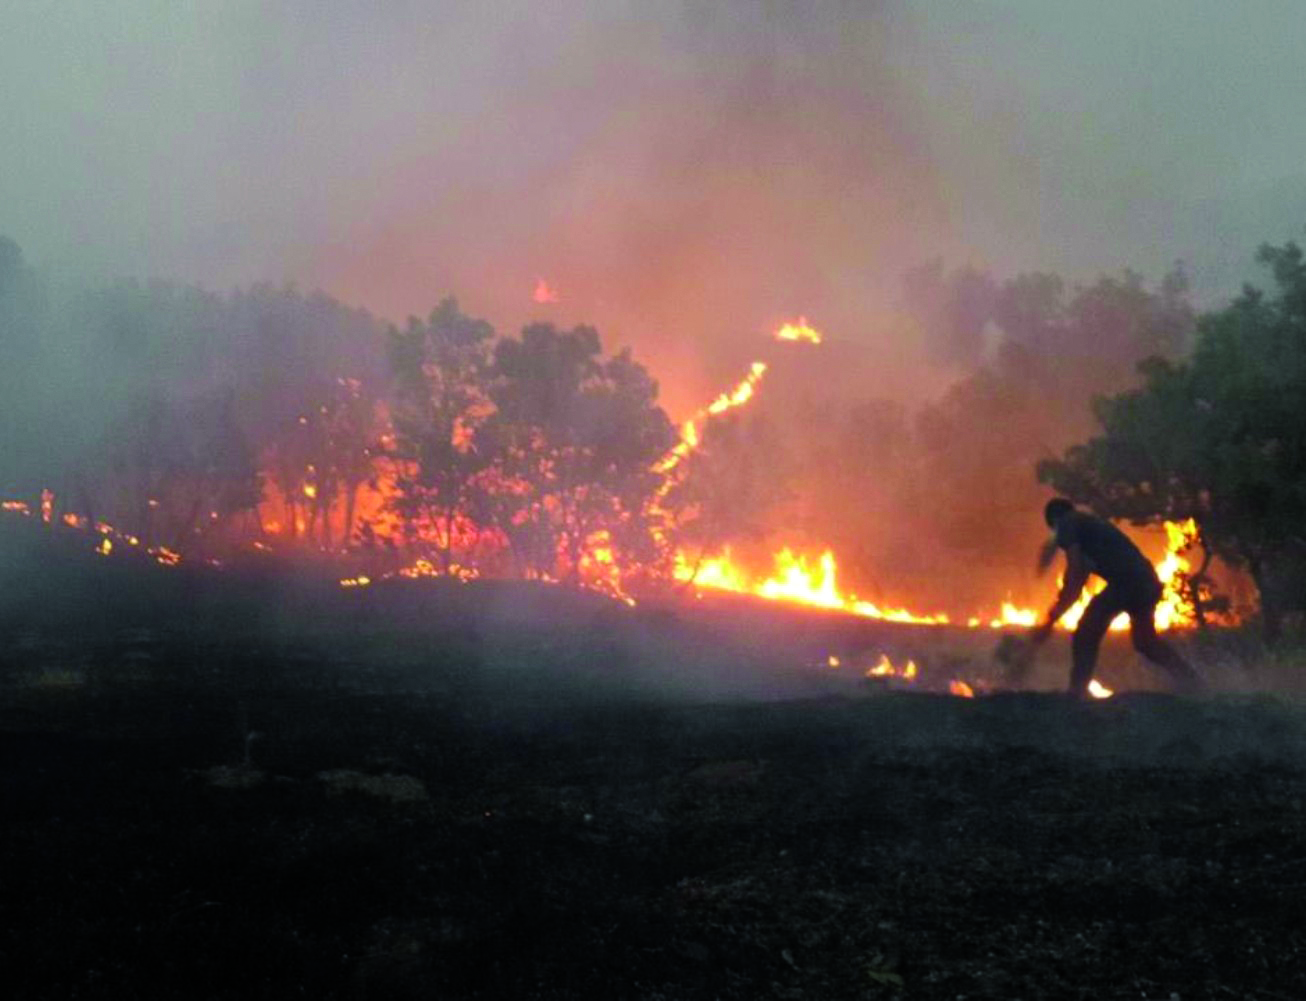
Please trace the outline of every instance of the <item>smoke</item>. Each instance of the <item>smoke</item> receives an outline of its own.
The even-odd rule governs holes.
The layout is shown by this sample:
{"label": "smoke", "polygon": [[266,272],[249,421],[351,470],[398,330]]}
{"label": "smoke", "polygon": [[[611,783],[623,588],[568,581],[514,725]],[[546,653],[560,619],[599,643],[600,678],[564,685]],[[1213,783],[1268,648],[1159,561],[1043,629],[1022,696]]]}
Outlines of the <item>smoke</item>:
{"label": "smoke", "polygon": [[[1283,110],[1297,86],[1300,15],[1289,5],[1094,4],[1075,9],[1028,0],[1000,4],[539,2],[362,4],[335,0],[186,5],[142,0],[104,5],[9,5],[0,15],[0,86],[8,96],[0,128],[0,229],[42,271],[96,284],[117,276],[161,277],[223,289],[259,281],[290,282],[391,319],[428,311],[446,292],[508,334],[530,319],[596,324],[610,349],[628,344],[662,382],[662,401],[673,415],[686,414],[739,377],[779,321],[804,313],[828,337],[816,353],[788,356],[782,421],[834,421],[830,400],[894,400],[912,407],[936,398],[974,359],[940,357],[899,310],[902,274],[935,255],[1003,276],[1037,268],[1083,281],[1130,264],[1156,279],[1175,258],[1186,258],[1199,300],[1234,287],[1256,242],[1296,236],[1306,204],[1306,125]],[[66,365],[86,369],[75,382],[110,396],[95,358],[75,359],[77,337],[69,335]],[[851,524],[868,494],[854,484],[837,520]],[[558,301],[533,300],[542,278]]]}
{"label": "smoke", "polygon": [[541,312],[529,296],[539,276],[560,292],[555,319],[594,322],[613,340],[634,346],[665,379],[672,411],[685,410],[736,369],[740,345],[797,312],[889,358],[903,348],[888,315],[901,272],[936,252],[1008,272],[1038,267],[1084,278],[1128,264],[1156,274],[1178,256],[1192,261],[1199,293],[1240,280],[1243,247],[1293,233],[1247,233],[1234,253],[1209,238],[1230,205],[1303,205],[1306,128],[1273,109],[1296,83],[1294,12],[1286,6],[1097,5],[1070,11],[1035,2],[946,6],[893,3],[320,3],[177,5],[154,1],[106,5],[10,5],[0,17],[0,84],[10,96],[0,140],[9,153],[0,167],[0,225],[38,264],[217,285],[290,280],[395,319],[425,311],[447,291],[506,330]]}

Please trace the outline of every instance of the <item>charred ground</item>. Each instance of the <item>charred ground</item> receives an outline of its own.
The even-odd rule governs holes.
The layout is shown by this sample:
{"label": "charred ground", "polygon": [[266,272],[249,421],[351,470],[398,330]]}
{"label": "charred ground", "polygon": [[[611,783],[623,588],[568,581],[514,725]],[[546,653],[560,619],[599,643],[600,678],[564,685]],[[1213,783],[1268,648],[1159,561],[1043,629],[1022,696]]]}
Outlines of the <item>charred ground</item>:
{"label": "charred ground", "polygon": [[[1080,708],[1046,693],[969,699],[907,692],[874,692],[802,660],[822,647],[926,642],[899,632],[838,634],[834,620],[727,609],[719,619],[621,609],[554,590],[400,582],[394,591],[346,594],[299,579],[114,567],[50,562],[33,604],[11,608],[3,626],[0,785],[3,830],[0,952],[11,997],[664,998],[1285,998],[1305,992],[1306,717],[1292,701],[1238,695],[1191,701],[1143,692]],[[59,601],[76,584],[101,596],[99,601]]]}

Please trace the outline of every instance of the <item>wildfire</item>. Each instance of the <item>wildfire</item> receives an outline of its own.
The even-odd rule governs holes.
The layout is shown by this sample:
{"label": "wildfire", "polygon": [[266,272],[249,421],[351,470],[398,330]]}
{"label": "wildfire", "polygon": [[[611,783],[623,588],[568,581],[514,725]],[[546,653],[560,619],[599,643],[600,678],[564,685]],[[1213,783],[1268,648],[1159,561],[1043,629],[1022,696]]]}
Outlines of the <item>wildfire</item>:
{"label": "wildfire", "polygon": [[[665,476],[674,471],[681,461],[698,447],[700,439],[699,425],[708,418],[746,404],[755,396],[756,388],[769,368],[765,362],[754,361],[743,379],[731,390],[720,395],[710,404],[681,425],[681,439],[654,465],[654,471]],[[672,483],[668,476],[659,495],[663,496]]]}
{"label": "wildfire", "polygon": [[945,625],[950,621],[946,614],[918,614],[903,608],[882,608],[873,602],[861,600],[855,595],[841,593],[837,583],[837,566],[833,552],[827,549],[814,561],[785,547],[774,556],[775,573],[760,581],[754,580],[748,572],[734,562],[728,546],[720,556],[704,559],[696,565],[689,562],[683,551],[676,554],[673,572],[676,579],[696,587],[750,594],[770,600],[783,601],[841,611],[862,617],[893,622],[922,625]]}
{"label": "wildfire", "polygon": [[[1192,617],[1183,594],[1183,583],[1192,565],[1182,554],[1196,539],[1198,532],[1195,522],[1190,518],[1183,522],[1164,522],[1167,545],[1166,554],[1156,566],[1157,575],[1163,587],[1162,597],[1156,608],[1155,623],[1158,631],[1191,625]],[[1003,602],[999,615],[986,623],[993,628],[1034,626],[1041,617],[1035,609],[1020,608],[1009,602]],[[1066,613],[1059,624],[1064,630],[1073,630],[1078,624],[1088,604],[1106,585],[1098,579],[1092,583]],[[1109,628],[1117,632],[1129,629],[1128,614],[1122,613],[1114,619]],[[980,627],[985,621],[977,616],[967,620],[970,627]]]}
{"label": "wildfire", "polygon": [[[785,548],[774,554],[775,573],[760,580],[733,560],[728,546],[720,555],[692,560],[682,551],[676,551],[673,571],[675,579],[701,589],[719,590],[837,610],[877,620],[922,625],[949,625],[950,617],[942,612],[924,614],[899,607],[884,607],[840,591],[836,579],[837,566],[833,552],[827,548],[814,558]],[[1196,526],[1191,519],[1181,524],[1166,522],[1167,554],[1156,569],[1165,591],[1156,613],[1156,628],[1163,630],[1191,622],[1180,587],[1190,566],[1181,553],[1197,536]],[[702,421],[751,402],[768,367],[758,360],[740,382],[682,425],[680,440],[654,468],[666,478],[659,500],[671,485],[671,475],[682,460],[699,446]],[[972,615],[966,621],[967,627],[997,629],[1034,626],[1040,619],[1039,611],[1003,601],[996,616]],[[794,323],[786,323],[775,332],[775,340],[821,344],[822,336],[802,316]],[[1074,630],[1092,597],[1106,585],[1100,581],[1083,593],[1058,624],[1065,630]],[[1116,632],[1128,628],[1128,617],[1122,613],[1109,627]]]}
{"label": "wildfire", "polygon": [[974,698],[975,694],[974,689],[964,681],[955,679],[949,682],[949,691],[952,695],[964,698]]}
{"label": "wildfire", "polygon": [[882,653],[878,661],[864,672],[866,678],[885,678],[896,677],[906,681],[914,681],[918,675],[918,669],[914,660],[909,659],[900,671],[887,655]]}
{"label": "wildfire", "polygon": [[[692,558],[682,550],[673,553],[672,578],[697,590],[716,590],[841,612],[868,619],[922,626],[949,625],[952,620],[944,612],[923,612],[864,599],[840,585],[834,550],[820,546],[804,553],[785,546],[772,554],[768,571],[736,559],[729,547]],[[651,468],[663,478],[652,502],[656,510],[674,484],[683,460],[700,447],[708,421],[753,402],[768,371],[767,362],[754,360],[740,380],[682,423],[678,441]],[[1167,551],[1156,570],[1165,590],[1155,617],[1158,630],[1191,623],[1182,589],[1190,566],[1182,554],[1196,539],[1197,527],[1191,522],[1165,524]],[[19,500],[3,501],[3,511],[30,517],[37,513],[46,524],[93,532],[95,551],[107,557],[120,546],[141,546],[141,540],[66,509],[56,512],[54,492],[43,490],[38,507]],[[585,585],[631,604],[611,539],[603,532],[589,538],[576,568]],[[297,537],[305,535],[304,512],[296,508],[297,494],[310,501],[328,501],[329,481],[310,464],[298,489],[286,491],[286,526],[298,525]],[[970,628],[1032,627],[1040,618],[1038,611],[1003,601],[994,616],[988,608],[963,620]],[[447,576],[465,580],[478,576],[477,567],[418,558],[404,568],[384,573],[372,568],[377,578]],[[820,346],[824,337],[801,316],[774,331],[774,340]],[[865,672],[867,677],[916,680],[918,664],[910,659],[898,667],[884,654]],[[394,470],[381,464],[372,506],[383,513],[386,485],[394,479]],[[1086,591],[1061,621],[1062,629],[1074,629],[1095,592]],[[557,291],[543,278],[538,278],[532,297],[538,304],[559,302]],[[183,555],[162,545],[146,550],[161,565],[176,566]],[[366,588],[374,578],[357,572],[338,581],[342,588]],[[470,447],[472,428],[460,425],[454,432],[454,446],[463,452]],[[976,691],[965,681],[953,679],[948,690],[961,697],[973,697]],[[1093,681],[1089,694],[1098,699],[1112,696],[1111,690]],[[260,523],[260,532],[280,533],[282,523],[274,519]],[[1111,624],[1113,630],[1128,628],[1124,614]],[[828,667],[839,668],[842,662],[837,655],[828,656]],[[394,435],[382,435],[382,441],[391,451]],[[378,528],[377,535],[388,540],[395,534]],[[149,497],[148,507],[159,508],[160,500]],[[209,521],[219,522],[218,511],[209,512]],[[264,542],[252,541],[253,548],[267,550]],[[444,549],[446,562],[453,546]],[[457,526],[443,531],[456,534]],[[427,528],[421,538],[431,538]]]}
{"label": "wildfire", "polygon": [[800,316],[796,322],[783,324],[776,332],[774,336],[776,340],[794,342],[804,342],[819,345],[823,339],[822,335],[809,325],[805,317]]}

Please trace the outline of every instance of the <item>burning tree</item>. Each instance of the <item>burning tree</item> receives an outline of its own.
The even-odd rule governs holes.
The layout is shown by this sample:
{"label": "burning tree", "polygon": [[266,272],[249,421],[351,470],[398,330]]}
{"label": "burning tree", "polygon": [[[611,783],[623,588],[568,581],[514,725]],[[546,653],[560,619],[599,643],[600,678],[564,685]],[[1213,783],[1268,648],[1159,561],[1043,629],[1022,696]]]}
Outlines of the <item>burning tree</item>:
{"label": "burning tree", "polygon": [[488,322],[464,315],[453,298],[446,297],[424,323],[414,317],[403,330],[391,327],[388,337],[394,388],[391,416],[394,432],[391,456],[397,468],[394,508],[404,521],[406,535],[413,541],[425,537],[438,554],[444,574],[452,573],[456,563],[465,561],[480,534],[476,515],[483,520],[487,513],[485,499],[480,497],[492,459],[477,432],[492,409],[486,383],[494,330]]}
{"label": "burning tree", "polygon": [[589,326],[561,332],[548,323],[526,326],[519,339],[497,339],[489,323],[463,315],[454,299],[445,299],[424,323],[413,318],[405,330],[391,329],[390,348],[395,388],[392,413],[396,495],[391,504],[402,519],[407,540],[434,548],[444,574],[476,568],[492,555],[494,541],[507,553],[517,575],[578,582],[599,563],[612,568],[620,554],[647,565],[654,555],[650,501],[663,479],[652,467],[675,441],[670,423],[656,403],[657,384],[627,351],[604,359],[597,330]]}
{"label": "burning tree", "polygon": [[291,540],[301,537],[327,551],[334,546],[333,519],[338,507],[342,507],[340,541],[346,548],[352,540],[359,487],[374,477],[380,431],[373,402],[358,379],[341,377],[308,389],[302,402],[302,412],[282,423],[265,457],[283,504],[283,534]]}
{"label": "burning tree", "polygon": [[623,553],[653,553],[651,500],[663,480],[653,465],[676,442],[672,425],[656,402],[657,384],[627,350],[603,360],[598,332],[587,325],[561,332],[548,323],[524,327],[520,340],[504,339],[497,343],[487,391],[495,409],[476,436],[488,444],[500,488],[496,517],[522,573],[579,582],[586,556],[608,563]]}
{"label": "burning tree", "polygon": [[1226,308],[1201,317],[1193,355],[1181,364],[1152,359],[1140,367],[1145,382],[1139,389],[1098,400],[1095,409],[1102,433],[1039,466],[1040,478],[1076,499],[1087,501],[1106,513],[1140,523],[1192,518],[1205,556],[1194,587],[1200,595],[1211,553],[1248,570],[1259,592],[1265,633],[1271,641],[1280,633],[1282,614],[1306,582],[1306,447],[1306,270],[1301,249],[1291,243],[1281,248],[1262,246],[1257,259],[1271,267],[1279,290],[1274,299],[1249,286]]}
{"label": "burning tree", "polygon": [[792,496],[786,471],[792,464],[774,425],[762,415],[728,413],[703,423],[703,431],[695,431],[697,446],[680,461],[662,504],[671,518],[670,535],[676,546],[694,554],[684,583],[693,584],[705,558],[718,554],[727,543],[743,540],[761,541],[772,532],[776,509]]}

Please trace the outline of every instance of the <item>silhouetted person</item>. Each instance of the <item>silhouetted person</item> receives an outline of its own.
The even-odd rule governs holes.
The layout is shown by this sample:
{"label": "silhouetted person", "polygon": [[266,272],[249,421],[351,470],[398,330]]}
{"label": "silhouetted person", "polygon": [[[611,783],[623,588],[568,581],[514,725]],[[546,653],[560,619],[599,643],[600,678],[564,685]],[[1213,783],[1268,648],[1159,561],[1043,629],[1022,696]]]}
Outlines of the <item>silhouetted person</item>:
{"label": "silhouetted person", "polygon": [[1093,675],[1100,644],[1112,621],[1122,612],[1129,614],[1133,646],[1147,659],[1166,670],[1175,689],[1192,693],[1201,687],[1195,672],[1179,653],[1157,635],[1154,620],[1155,608],[1164,590],[1151,563],[1125,534],[1106,520],[1079,510],[1066,498],[1055,498],[1047,503],[1044,514],[1047,524],[1056,534],[1045,553],[1044,567],[1058,547],[1066,552],[1067,564],[1062,587],[1044,622],[1031,631],[1031,642],[1035,647],[1047,639],[1055,625],[1078,598],[1091,574],[1096,574],[1106,580],[1106,587],[1089,602],[1071,639],[1073,660],[1069,686],[1070,694],[1084,698]]}

